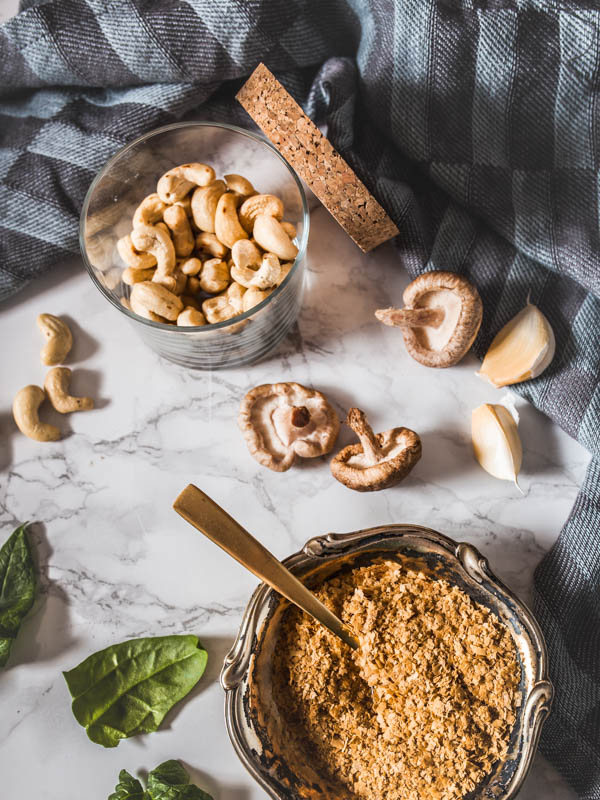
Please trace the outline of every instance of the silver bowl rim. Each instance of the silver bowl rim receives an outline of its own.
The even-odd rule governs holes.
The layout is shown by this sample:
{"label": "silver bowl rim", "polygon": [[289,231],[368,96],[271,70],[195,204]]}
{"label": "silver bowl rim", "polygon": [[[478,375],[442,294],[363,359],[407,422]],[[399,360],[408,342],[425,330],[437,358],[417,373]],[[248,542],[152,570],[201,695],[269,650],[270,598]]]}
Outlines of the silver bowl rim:
{"label": "silver bowl rim", "polygon": [[[462,567],[469,577],[480,584],[487,583],[504,599],[515,606],[521,623],[534,645],[535,681],[524,701],[524,727],[529,733],[524,742],[523,754],[504,794],[498,796],[495,800],[512,800],[518,793],[529,771],[536,752],[543,724],[551,710],[554,688],[549,678],[547,649],[541,629],[531,611],[491,570],[487,558],[472,544],[455,540],[433,529],[416,524],[400,523],[377,526],[347,533],[330,533],[309,539],[300,550],[282,561],[293,572],[300,568],[332,560],[341,555],[358,553],[385,539],[404,539],[419,538],[421,545],[428,543],[443,550],[449,560]],[[253,593],[245,610],[236,639],[225,659],[220,675],[220,681],[225,693],[225,718],[228,735],[236,753],[247,770],[272,800],[287,800],[271,783],[260,769],[242,733],[237,711],[239,694],[248,675],[248,668],[256,648],[258,633],[256,627],[260,614],[268,605],[275,591],[262,582]]]}
{"label": "silver bowl rim", "polygon": [[[167,124],[150,130],[132,140],[115,152],[95,175],[86,193],[79,218],[79,245],[84,264],[91,280],[106,300],[121,313],[137,324],[141,324],[154,329],[179,334],[192,332],[196,334],[205,335],[219,329],[225,329],[251,317],[271,303],[291,281],[292,276],[300,267],[306,256],[310,227],[310,214],[307,197],[301,180],[293,168],[274,145],[262,134],[229,123],[213,121],[196,121],[192,120]],[[292,267],[281,284],[274,289],[267,297],[255,306],[231,319],[202,326],[176,326],[145,319],[123,306],[102,283],[98,278],[95,270],[88,257],[85,230],[89,206],[98,184],[111,167],[130,150],[157,135],[186,127],[208,127],[219,128],[239,134],[262,144],[275,155],[286,168],[295,182],[301,199],[303,228],[296,257]]]}

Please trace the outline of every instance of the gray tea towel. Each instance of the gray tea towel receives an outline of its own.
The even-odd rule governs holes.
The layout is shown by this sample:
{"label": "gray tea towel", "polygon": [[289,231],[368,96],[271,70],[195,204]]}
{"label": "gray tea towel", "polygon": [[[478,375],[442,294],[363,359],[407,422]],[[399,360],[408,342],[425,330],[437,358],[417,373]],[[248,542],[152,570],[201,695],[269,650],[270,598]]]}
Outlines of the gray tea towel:
{"label": "gray tea towel", "polygon": [[[191,113],[250,124],[232,96],[259,61],[265,61],[317,122],[327,124],[330,138],[399,225],[397,244],[401,262],[413,276],[424,269],[443,268],[465,273],[478,287],[484,299],[484,322],[474,350],[481,356],[500,327],[523,306],[528,293],[550,320],[558,340],[554,364],[539,378],[516,388],[600,459],[600,301],[598,171],[600,154],[600,12],[594,0],[180,0],[51,0],[30,4],[0,29],[0,298],[6,297],[77,249],[77,220],[84,194],[94,174],[112,153],[138,134]],[[552,677],[558,690],[554,710],[544,730],[542,749],[586,800],[600,800],[600,468],[594,459],[578,499],[558,543],[536,571],[537,612],[550,648]]]}

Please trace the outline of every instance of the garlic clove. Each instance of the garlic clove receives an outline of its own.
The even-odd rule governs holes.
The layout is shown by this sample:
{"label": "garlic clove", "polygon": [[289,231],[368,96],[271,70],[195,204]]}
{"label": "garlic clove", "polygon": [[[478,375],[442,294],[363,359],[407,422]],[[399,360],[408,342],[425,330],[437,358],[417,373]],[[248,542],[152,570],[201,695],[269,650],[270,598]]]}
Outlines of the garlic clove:
{"label": "garlic clove", "polygon": [[512,413],[505,405],[497,404],[484,404],[472,411],[472,441],[475,457],[484,470],[498,479],[513,481],[520,490],[517,479],[522,463],[522,447],[517,427],[518,417],[513,405]]}
{"label": "garlic clove", "polygon": [[483,377],[498,388],[537,377],[543,372],[553,359],[555,352],[555,338],[552,328],[543,313],[534,305],[528,302],[524,309],[505,325],[494,338],[485,356],[478,376]]}

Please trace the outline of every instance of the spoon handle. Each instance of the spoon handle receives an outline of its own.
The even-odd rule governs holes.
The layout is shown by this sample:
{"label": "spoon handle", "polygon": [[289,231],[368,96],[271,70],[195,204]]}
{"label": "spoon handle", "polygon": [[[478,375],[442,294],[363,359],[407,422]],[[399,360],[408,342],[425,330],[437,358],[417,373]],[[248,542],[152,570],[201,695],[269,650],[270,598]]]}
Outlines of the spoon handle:
{"label": "spoon handle", "polygon": [[358,648],[358,642],[352,631],[308,590],[281,562],[222,508],[196,486],[190,484],[182,491],[173,504],[173,508],[182,517],[263,581],[326,627],[333,633],[354,649]]}

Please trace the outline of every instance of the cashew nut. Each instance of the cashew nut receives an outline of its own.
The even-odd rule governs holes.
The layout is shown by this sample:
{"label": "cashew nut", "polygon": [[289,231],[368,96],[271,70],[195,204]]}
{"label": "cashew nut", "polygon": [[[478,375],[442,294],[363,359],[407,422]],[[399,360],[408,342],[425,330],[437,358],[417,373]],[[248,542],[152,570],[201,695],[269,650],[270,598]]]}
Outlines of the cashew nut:
{"label": "cashew nut", "polygon": [[46,397],[45,393],[40,387],[30,384],[19,391],[13,400],[13,415],[16,423],[21,432],[28,437],[37,441],[44,442],[58,441],[61,437],[61,432],[56,426],[41,422],[37,411]]}
{"label": "cashew nut", "polygon": [[259,267],[261,259],[261,253],[253,242],[245,239],[241,239],[234,244],[231,250],[231,257],[236,267],[244,269],[251,267]]}
{"label": "cashew nut", "polygon": [[126,285],[132,285],[139,282],[152,280],[155,271],[154,268],[148,269],[139,269],[128,267],[123,272],[121,278]]}
{"label": "cashew nut", "polygon": [[232,318],[240,314],[243,308],[243,295],[247,290],[239,284],[233,281],[226,291],[221,294],[203,301],[202,310],[208,322],[212,324],[224,321]]}
{"label": "cashew nut", "polygon": [[194,258],[189,258],[183,261],[178,265],[182,273],[189,276],[195,276],[201,271],[202,267],[202,261],[198,258],[192,257]]}
{"label": "cashew nut", "polygon": [[177,268],[171,275],[164,275],[155,270],[151,280],[156,283],[163,286],[174,294],[179,295],[185,291],[187,284],[187,276]]}
{"label": "cashew nut", "polygon": [[211,166],[200,163],[192,163],[178,166],[170,170],[159,179],[157,186],[157,192],[161,200],[168,204],[172,204],[183,199],[194,186],[208,186],[215,178],[215,173]]}
{"label": "cashew nut", "polygon": [[206,325],[206,320],[203,314],[198,310],[192,307],[187,307],[177,316],[177,326],[201,326]]}
{"label": "cashew nut", "polygon": [[247,197],[257,194],[251,182],[242,176],[237,174],[229,174],[224,176],[227,186],[230,191],[234,192],[243,197]]}
{"label": "cashew nut", "polygon": [[217,258],[208,260],[204,263],[200,279],[199,285],[202,290],[209,293],[219,293],[226,289],[230,282],[230,273],[228,265],[220,259]]}
{"label": "cashew nut", "polygon": [[189,256],[194,248],[195,241],[187,215],[183,207],[179,205],[173,205],[166,208],[164,212],[164,220],[171,232],[176,255],[180,257],[185,257]]}
{"label": "cashew nut", "polygon": [[160,224],[152,226],[148,225],[141,225],[133,230],[130,235],[132,243],[137,250],[148,253],[152,253],[155,256],[157,264],[157,272],[166,275],[170,275],[174,271],[176,264],[176,255],[173,243],[168,232],[164,231]]}
{"label": "cashew nut", "polygon": [[160,221],[166,208],[165,204],[160,198],[157,193],[152,193],[142,200],[133,215],[133,228],[138,227],[140,225],[152,225]]}
{"label": "cashew nut", "polygon": [[232,193],[227,193],[220,196],[217,206],[215,217],[215,233],[220,242],[226,246],[231,248],[236,241],[248,238],[248,234],[240,224],[237,212],[237,196]]}
{"label": "cashew nut", "polygon": [[91,410],[94,406],[93,400],[89,397],[76,397],[69,394],[68,390],[72,372],[69,368],[63,367],[55,367],[48,372],[44,383],[44,387],[47,395],[54,409],[60,413],[68,413],[79,411]]}
{"label": "cashew nut", "polygon": [[283,219],[284,207],[280,198],[276,196],[267,194],[259,194],[248,198],[242,204],[239,211],[239,218],[242,225],[247,232],[251,234],[257,216],[261,214],[265,214],[279,220]]}
{"label": "cashew nut", "polygon": [[218,200],[226,192],[226,184],[221,180],[216,180],[207,186],[197,188],[194,192],[191,199],[191,213],[195,224],[198,229],[210,233],[214,233],[215,229],[215,217]]}
{"label": "cashew nut", "polygon": [[151,253],[139,253],[134,247],[129,234],[117,240],[117,250],[121,258],[127,266],[136,269],[147,269],[156,266],[156,257]]}
{"label": "cashew nut", "polygon": [[281,259],[286,261],[295,259],[298,252],[296,245],[292,242],[279,221],[272,216],[264,214],[259,214],[255,219],[253,231],[254,238],[263,249],[276,255]]}
{"label": "cashew nut", "polygon": [[262,290],[255,287],[252,287],[246,291],[242,298],[243,310],[245,312],[262,302],[265,298],[269,296],[273,290],[271,289]]}
{"label": "cashew nut", "polygon": [[174,205],[182,207],[186,213],[188,217],[192,217],[191,204],[191,198],[189,195],[174,203]]}
{"label": "cashew nut", "polygon": [[281,278],[281,271],[279,259],[272,253],[265,253],[260,268],[256,270],[249,267],[238,267],[235,263],[231,270],[231,277],[243,286],[247,288],[254,287],[260,289],[267,289],[279,285]]}
{"label": "cashew nut", "polygon": [[297,235],[296,227],[291,223],[287,221],[282,221],[281,224],[284,230],[289,237],[292,241]]}
{"label": "cashew nut", "polygon": [[160,284],[153,282],[142,282],[134,285],[131,290],[130,299],[131,308],[137,314],[145,318],[156,321],[156,315],[170,321],[175,321],[183,308],[183,303],[177,296]]}
{"label": "cashew nut", "polygon": [[220,242],[214,233],[206,232],[200,232],[196,238],[196,247],[200,250],[208,252],[211,255],[216,258],[224,258],[227,254],[229,248]]}
{"label": "cashew nut", "polygon": [[47,340],[40,354],[41,360],[43,364],[50,366],[62,363],[71,349],[73,342],[71,331],[64,321],[50,314],[43,313],[37,316],[37,323],[38,327]]}
{"label": "cashew nut", "polygon": [[193,294],[191,295],[196,295],[200,292],[201,288],[201,284],[199,278],[195,276],[189,276],[187,279],[186,292]]}

